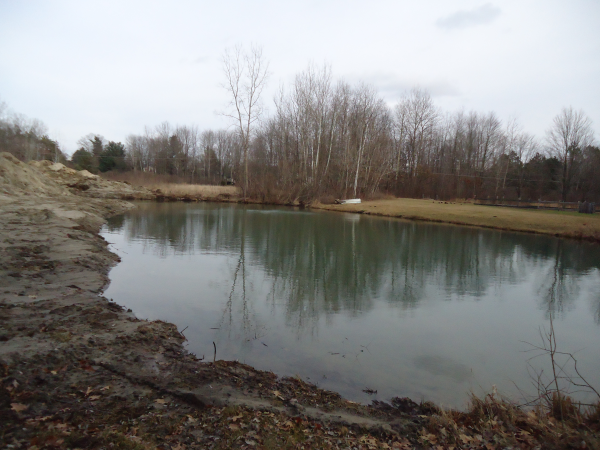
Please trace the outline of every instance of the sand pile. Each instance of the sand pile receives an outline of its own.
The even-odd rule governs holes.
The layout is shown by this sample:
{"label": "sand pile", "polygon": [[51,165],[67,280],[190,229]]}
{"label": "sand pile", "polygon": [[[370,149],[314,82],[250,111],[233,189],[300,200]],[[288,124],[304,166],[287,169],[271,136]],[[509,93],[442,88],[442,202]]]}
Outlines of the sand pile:
{"label": "sand pile", "polygon": [[135,187],[125,182],[109,181],[91,173],[86,170],[78,171],[69,168],[60,163],[53,163],[49,161],[33,161],[28,163],[38,169],[58,184],[68,189],[75,194],[94,198],[125,199],[129,200],[136,199],[154,199],[155,195],[148,189],[141,187]]}
{"label": "sand pile", "polygon": [[6,200],[7,196],[29,195],[33,194],[47,196],[59,196],[70,195],[67,189],[54,181],[36,168],[28,164],[22,162],[9,153],[0,153],[0,196]]}
{"label": "sand pile", "polygon": [[155,195],[148,189],[141,187],[135,187],[125,182],[108,181],[85,170],[81,171],[71,169],[60,163],[53,163],[49,161],[33,161],[26,163],[20,161],[9,153],[0,153],[0,199],[7,201],[16,196],[29,195],[52,197],[59,197],[74,194],[80,196],[107,199],[123,199],[127,200],[140,199],[154,199]]}

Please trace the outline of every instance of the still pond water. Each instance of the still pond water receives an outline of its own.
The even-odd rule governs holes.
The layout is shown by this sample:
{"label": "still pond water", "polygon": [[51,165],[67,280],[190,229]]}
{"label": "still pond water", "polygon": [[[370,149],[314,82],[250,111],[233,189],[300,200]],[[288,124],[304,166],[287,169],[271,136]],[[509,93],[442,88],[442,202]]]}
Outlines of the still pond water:
{"label": "still pond water", "polygon": [[[493,385],[516,400],[522,399],[520,390],[534,394],[531,372],[549,369],[545,356],[527,361],[536,354],[526,342],[542,345],[539,332],[553,316],[559,350],[577,352],[579,370],[593,384],[600,385],[600,251],[597,245],[548,237],[338,213],[304,211],[282,208],[221,204],[139,203],[137,209],[109,221],[102,233],[122,260],[110,273],[111,282],[104,295],[134,310],[136,317],[169,321],[186,330],[188,350],[212,362],[214,340],[218,359],[236,360],[282,375],[296,375],[354,401],[387,400],[396,395],[464,408],[470,391],[478,393],[491,390]],[[362,392],[366,389],[378,390],[376,396]]]}

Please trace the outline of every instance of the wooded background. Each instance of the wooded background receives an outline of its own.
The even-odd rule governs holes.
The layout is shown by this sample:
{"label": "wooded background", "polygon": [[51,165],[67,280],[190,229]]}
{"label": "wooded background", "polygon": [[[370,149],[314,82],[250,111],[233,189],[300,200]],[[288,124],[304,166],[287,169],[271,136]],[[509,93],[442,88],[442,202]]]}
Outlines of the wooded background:
{"label": "wooded background", "polygon": [[271,114],[252,118],[252,127],[235,126],[229,129],[203,130],[197,125],[175,126],[166,122],[145,129],[144,134],[130,134],[124,143],[107,141],[99,134],[89,134],[78,141],[79,148],[68,161],[41,121],[10,112],[5,105],[0,105],[0,150],[10,152],[21,160],[50,159],[92,172],[127,171],[172,175],[174,179],[189,183],[218,184],[230,179],[247,188],[246,195],[260,200],[280,202],[354,197],[375,198],[381,193],[409,197],[527,200],[600,201],[600,148],[596,145],[591,121],[583,112],[567,107],[557,113],[545,136],[538,138],[526,132],[515,119],[502,120],[493,112],[464,111],[446,112],[437,107],[427,90],[414,89],[394,105],[389,106],[372,86],[332,80],[330,68],[310,68],[297,75],[292,85],[280,89]]}

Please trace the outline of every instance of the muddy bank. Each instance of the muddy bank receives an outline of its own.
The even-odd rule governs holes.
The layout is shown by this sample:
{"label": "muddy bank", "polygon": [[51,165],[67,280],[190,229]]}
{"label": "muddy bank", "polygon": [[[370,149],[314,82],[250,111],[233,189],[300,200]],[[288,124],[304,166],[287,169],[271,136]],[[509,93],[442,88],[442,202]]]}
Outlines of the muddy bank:
{"label": "muddy bank", "polygon": [[97,233],[106,217],[126,211],[132,205],[118,200],[103,200],[77,195],[35,167],[0,155],[0,331],[0,415],[2,448],[58,447],[63,448],[100,448],[112,443],[129,448],[142,443],[143,448],[226,447],[233,445],[251,447],[270,441],[275,445],[310,441],[323,447],[328,442],[358,443],[360,439],[391,444],[402,441],[402,430],[410,430],[416,436],[422,411],[417,404],[402,403],[404,411],[390,423],[390,412],[380,412],[343,400],[335,393],[323,391],[296,379],[279,379],[272,373],[258,371],[248,366],[227,361],[205,362],[186,352],[182,344],[186,338],[171,323],[139,321],[130,311],[100,296],[108,281],[108,271],[118,258],[107,250],[107,244]]}
{"label": "muddy bank", "polygon": [[[521,448],[533,448],[543,441],[558,449],[565,443],[586,443],[592,449],[597,435],[592,424],[580,423],[580,430],[554,432],[558,424],[514,410],[515,417],[520,417],[520,425],[498,417],[503,411],[494,411],[494,402],[480,414],[443,412],[431,404],[418,405],[407,398],[366,406],[347,401],[337,395],[293,378],[279,378],[274,374],[231,361],[200,360],[182,347],[186,337],[174,325],[158,321],[138,321],[133,313],[101,296],[110,267],[119,261],[97,232],[106,217],[126,211],[131,205],[115,198],[145,194],[126,185],[98,186],[100,199],[92,197],[92,188],[80,189],[63,173],[58,181],[43,170],[0,153],[0,448],[154,448],[169,449],[198,448],[399,448],[500,448],[518,443]],[[504,411],[513,407],[500,404]]]}

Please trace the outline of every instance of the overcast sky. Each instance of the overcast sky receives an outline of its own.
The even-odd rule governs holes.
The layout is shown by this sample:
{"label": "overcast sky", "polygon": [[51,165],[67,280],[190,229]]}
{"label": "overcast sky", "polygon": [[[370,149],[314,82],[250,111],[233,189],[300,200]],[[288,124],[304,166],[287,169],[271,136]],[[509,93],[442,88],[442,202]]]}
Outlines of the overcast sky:
{"label": "overcast sky", "polygon": [[236,44],[259,44],[270,63],[271,78],[264,100],[269,107],[279,85],[290,83],[309,63],[330,64],[335,78],[372,84],[390,105],[415,85],[429,90],[437,104],[445,111],[459,110],[494,111],[504,120],[516,115],[526,131],[541,137],[564,105],[583,110],[593,121],[595,131],[600,129],[600,0],[523,1],[399,1],[210,1],[22,1],[0,0],[0,98],[13,110],[43,121],[68,154],[76,150],[76,140],[90,132],[101,134],[109,140],[124,141],[127,135],[167,120],[173,124],[197,124],[201,129],[227,127],[227,119],[214,113],[227,107],[227,93],[219,86],[223,79],[220,59],[225,49]]}

